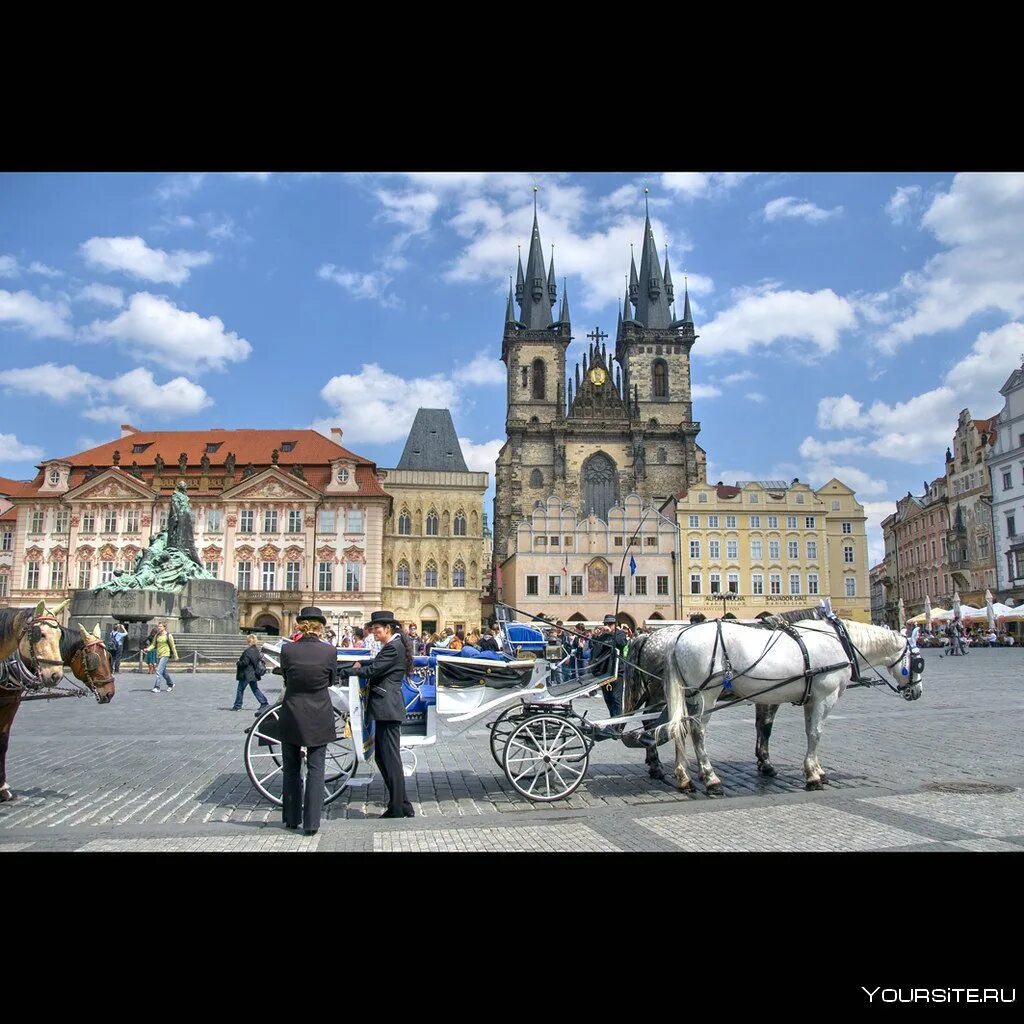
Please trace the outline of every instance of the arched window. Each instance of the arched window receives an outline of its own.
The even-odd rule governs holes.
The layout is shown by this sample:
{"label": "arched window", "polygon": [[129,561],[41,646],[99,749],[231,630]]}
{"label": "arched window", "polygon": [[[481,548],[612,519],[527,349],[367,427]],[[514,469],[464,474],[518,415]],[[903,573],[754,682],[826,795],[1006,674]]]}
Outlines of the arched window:
{"label": "arched window", "polygon": [[605,453],[595,453],[584,465],[582,474],[583,492],[585,510],[588,514],[592,512],[606,522],[609,508],[618,500],[618,478],[614,462]]}
{"label": "arched window", "polygon": [[657,450],[657,464],[667,464],[667,450],[663,447],[659,447]]}
{"label": "arched window", "polygon": [[668,398],[668,370],[667,365],[664,360],[658,359],[654,361],[652,368],[652,386],[654,398]]}
{"label": "arched window", "polygon": [[545,366],[544,361],[538,358],[533,361],[532,365],[533,375],[532,398],[544,400],[545,396]]}
{"label": "arched window", "polygon": [[412,531],[412,519],[408,510],[403,509],[399,517],[398,524],[398,533],[402,535],[410,535]]}
{"label": "arched window", "polygon": [[439,522],[438,517],[435,511],[428,512],[426,519],[426,535],[437,536],[439,531]]}
{"label": "arched window", "polygon": [[408,563],[404,560],[399,563],[396,575],[396,585],[402,587],[408,587],[410,584],[410,571]]}
{"label": "arched window", "polygon": [[455,514],[453,525],[453,532],[455,536],[466,536],[466,518],[463,512],[461,510]]}
{"label": "arched window", "polygon": [[535,469],[531,472],[530,481],[530,487],[539,487],[543,486],[543,474],[539,469]]}
{"label": "arched window", "polygon": [[455,588],[465,588],[466,584],[466,572],[465,567],[461,561],[455,563],[452,575],[452,586]]}
{"label": "arched window", "polygon": [[424,577],[424,583],[426,587],[433,588],[437,588],[438,582],[438,573],[436,564],[432,561],[429,561],[426,566]]}

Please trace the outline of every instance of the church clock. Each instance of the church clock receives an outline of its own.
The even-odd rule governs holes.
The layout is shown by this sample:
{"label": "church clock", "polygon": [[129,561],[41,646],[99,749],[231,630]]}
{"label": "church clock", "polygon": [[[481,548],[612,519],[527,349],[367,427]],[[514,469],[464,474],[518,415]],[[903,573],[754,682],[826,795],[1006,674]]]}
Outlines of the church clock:
{"label": "church clock", "polygon": [[589,373],[589,379],[594,386],[601,387],[607,379],[606,371],[600,367],[594,367]]}

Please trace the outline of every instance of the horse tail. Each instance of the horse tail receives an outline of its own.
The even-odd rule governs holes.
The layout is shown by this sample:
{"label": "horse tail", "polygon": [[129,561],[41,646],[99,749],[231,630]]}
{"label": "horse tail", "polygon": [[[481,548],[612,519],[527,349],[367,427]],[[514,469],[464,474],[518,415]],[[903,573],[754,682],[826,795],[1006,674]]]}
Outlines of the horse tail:
{"label": "horse tail", "polygon": [[680,743],[684,742],[690,733],[690,721],[686,705],[685,680],[678,668],[675,658],[681,636],[676,641],[676,645],[668,652],[664,669],[663,682],[664,693],[670,709],[670,716],[668,722],[655,728],[654,733],[659,743],[668,738]]}

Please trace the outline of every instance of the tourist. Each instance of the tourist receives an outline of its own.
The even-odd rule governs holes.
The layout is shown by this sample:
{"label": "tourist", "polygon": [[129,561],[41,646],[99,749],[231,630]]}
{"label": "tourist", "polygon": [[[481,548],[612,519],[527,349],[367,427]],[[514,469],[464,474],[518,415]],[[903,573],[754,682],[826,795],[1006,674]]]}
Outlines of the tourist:
{"label": "tourist", "polygon": [[168,631],[165,623],[160,623],[157,628],[156,634],[151,642],[151,647],[155,652],[157,660],[156,673],[156,678],[151,692],[157,693],[161,692],[159,684],[162,678],[166,685],[167,692],[173,691],[175,685],[167,670],[167,665],[170,658],[178,659],[178,655],[173,637]]}
{"label": "tourist", "polygon": [[155,648],[153,642],[158,632],[157,627],[153,627],[150,631],[145,642],[144,652],[144,660],[148,667],[148,674],[152,675],[156,672],[157,657]]}
{"label": "tourist", "polygon": [[259,680],[266,671],[266,663],[259,649],[259,641],[256,635],[250,634],[247,641],[247,646],[236,663],[236,677],[237,685],[235,699],[231,711],[241,710],[244,693],[247,686],[251,689],[259,704],[257,714],[268,706],[268,701],[257,685]]}

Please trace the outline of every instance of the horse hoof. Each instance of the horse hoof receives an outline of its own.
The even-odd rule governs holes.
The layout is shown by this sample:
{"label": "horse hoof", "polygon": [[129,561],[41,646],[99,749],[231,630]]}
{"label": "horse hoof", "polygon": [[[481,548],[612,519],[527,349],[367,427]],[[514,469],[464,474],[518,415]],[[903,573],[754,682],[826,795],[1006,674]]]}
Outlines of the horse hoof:
{"label": "horse hoof", "polygon": [[777,771],[773,765],[768,762],[762,762],[758,764],[758,772],[762,775],[773,778],[777,776]]}
{"label": "horse hoof", "polygon": [[829,778],[823,774],[819,777],[819,781],[824,785],[829,785]]}
{"label": "horse hoof", "polygon": [[653,780],[665,782],[665,776],[663,771],[658,769],[649,769],[649,777]]}
{"label": "horse hoof", "polygon": [[724,789],[722,784],[720,782],[712,784],[706,786],[706,793],[709,798],[715,798],[724,796]]}
{"label": "horse hoof", "polygon": [[692,780],[690,780],[684,785],[678,785],[677,788],[679,792],[685,795],[696,795],[696,787]]}
{"label": "horse hoof", "polygon": [[15,794],[8,789],[0,789],[0,802],[7,802],[15,800]]}
{"label": "horse hoof", "polygon": [[821,780],[812,780],[807,782],[805,788],[809,791],[819,791],[823,789],[823,786]]}

